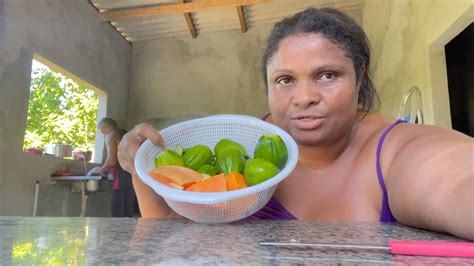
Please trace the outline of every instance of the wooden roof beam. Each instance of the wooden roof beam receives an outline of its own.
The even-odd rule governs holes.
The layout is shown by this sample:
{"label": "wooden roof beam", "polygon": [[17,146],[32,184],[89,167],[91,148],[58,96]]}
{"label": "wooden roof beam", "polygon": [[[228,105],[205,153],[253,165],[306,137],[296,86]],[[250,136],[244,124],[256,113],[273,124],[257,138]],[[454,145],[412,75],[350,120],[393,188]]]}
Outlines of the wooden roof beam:
{"label": "wooden roof beam", "polygon": [[[190,14],[191,13],[183,13],[183,15],[185,19],[189,30],[191,34],[192,38],[197,38],[197,33],[191,17]],[[185,3],[184,0],[178,0],[178,3]]]}
{"label": "wooden roof beam", "polygon": [[244,11],[244,7],[242,6],[237,6],[236,9],[239,19],[242,33],[245,33],[247,30],[247,25],[246,23]]}
{"label": "wooden roof beam", "polygon": [[212,0],[202,0],[198,2],[182,3],[162,5],[128,8],[105,11],[101,13],[101,19],[107,21],[116,21],[126,19],[137,18],[149,16],[154,16],[166,14],[186,13],[210,10],[228,7],[233,7],[267,2],[270,0],[218,0],[220,1]]}
{"label": "wooden roof beam", "polygon": [[190,13],[183,13],[184,16],[189,30],[193,38],[197,38],[197,33],[194,25],[191,18]]}

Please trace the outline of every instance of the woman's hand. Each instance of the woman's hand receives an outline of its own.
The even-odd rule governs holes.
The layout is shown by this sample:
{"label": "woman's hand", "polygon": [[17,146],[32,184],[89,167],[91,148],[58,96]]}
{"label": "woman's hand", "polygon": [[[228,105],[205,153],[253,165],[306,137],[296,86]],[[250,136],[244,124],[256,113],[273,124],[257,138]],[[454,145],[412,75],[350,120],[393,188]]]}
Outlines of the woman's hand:
{"label": "woman's hand", "polygon": [[140,146],[146,139],[150,139],[155,145],[159,146],[163,146],[164,142],[162,137],[159,133],[153,126],[149,124],[144,123],[136,126],[130,131],[123,136],[121,141],[118,147],[118,159],[121,166],[124,170],[130,173],[134,176],[137,176],[135,167],[134,166],[135,156],[137,151]]}
{"label": "woman's hand", "polygon": [[118,159],[121,167],[132,175],[133,186],[136,193],[142,217],[147,218],[175,218],[179,216],[170,209],[162,198],[138,178],[134,164],[136,153],[139,147],[146,139],[150,139],[156,146],[163,146],[164,142],[162,137],[156,129],[149,124],[139,124],[126,134],[123,137],[118,146]]}

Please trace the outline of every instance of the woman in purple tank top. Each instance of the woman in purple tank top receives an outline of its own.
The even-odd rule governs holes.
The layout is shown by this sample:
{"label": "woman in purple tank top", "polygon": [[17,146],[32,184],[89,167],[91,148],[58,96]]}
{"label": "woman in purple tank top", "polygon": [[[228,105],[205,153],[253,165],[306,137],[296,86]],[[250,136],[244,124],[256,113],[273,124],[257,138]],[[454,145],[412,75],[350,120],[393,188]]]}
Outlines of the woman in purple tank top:
{"label": "woman in purple tank top", "polygon": [[[473,158],[474,142],[472,138],[454,131],[437,127],[404,123],[373,113],[378,98],[369,74],[370,69],[370,50],[368,40],[362,29],[349,17],[334,9],[308,9],[276,24],[271,33],[262,60],[262,73],[266,87],[271,115],[264,119],[286,130],[297,141],[299,152],[299,161],[294,171],[279,184],[267,205],[247,219],[285,219],[399,222],[408,225],[434,230],[447,232],[474,240],[474,210],[473,205],[474,175]],[[138,148],[136,140],[149,138],[158,145],[162,139],[150,125],[139,125],[126,135],[119,148],[121,165],[133,174],[133,152]],[[175,215],[161,199],[136,178],[136,188],[143,217],[171,217]]]}

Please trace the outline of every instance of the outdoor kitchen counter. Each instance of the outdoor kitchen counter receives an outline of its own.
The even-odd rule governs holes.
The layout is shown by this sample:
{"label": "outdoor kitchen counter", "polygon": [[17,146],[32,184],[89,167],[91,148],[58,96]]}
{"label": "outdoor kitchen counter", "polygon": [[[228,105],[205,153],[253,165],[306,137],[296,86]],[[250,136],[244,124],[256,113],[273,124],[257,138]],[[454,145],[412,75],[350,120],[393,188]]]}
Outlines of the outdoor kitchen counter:
{"label": "outdoor kitchen counter", "polygon": [[[103,191],[107,190],[107,183],[114,180],[112,175],[107,176],[93,175],[90,176],[62,176],[50,177],[51,183],[69,183],[72,189],[74,185],[78,186],[77,191],[81,193],[80,217],[86,217],[87,199],[87,194],[92,192]],[[37,195],[35,197],[35,208],[36,210]],[[74,191],[74,189],[71,190]]]}
{"label": "outdoor kitchen counter", "polygon": [[428,263],[463,264],[474,264],[474,259],[390,255],[387,251],[325,249],[268,247],[258,245],[264,241],[284,241],[299,240],[303,242],[362,243],[377,245],[385,245],[389,239],[440,241],[462,241],[461,239],[450,236],[393,224],[342,222],[278,221],[239,222],[231,224],[211,225],[199,224],[185,220],[167,220],[120,218],[39,218],[0,217],[0,262],[7,264],[98,264],[137,263],[142,264],[159,263],[175,265],[204,264],[324,264],[346,263],[351,264],[387,264],[391,263],[412,264]]}
{"label": "outdoor kitchen counter", "polygon": [[96,180],[100,180],[104,179],[111,181],[114,179],[112,178],[114,177],[110,176],[106,178],[98,175],[95,175],[91,176],[61,176],[51,177],[51,181],[57,181],[55,182],[62,181],[81,181]]}

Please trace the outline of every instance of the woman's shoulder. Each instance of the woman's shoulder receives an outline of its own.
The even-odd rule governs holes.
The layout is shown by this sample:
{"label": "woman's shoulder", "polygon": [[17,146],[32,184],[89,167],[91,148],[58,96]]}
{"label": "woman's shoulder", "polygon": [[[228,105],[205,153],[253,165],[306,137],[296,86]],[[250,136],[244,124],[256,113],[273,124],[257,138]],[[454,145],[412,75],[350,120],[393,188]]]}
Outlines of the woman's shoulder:
{"label": "woman's shoulder", "polygon": [[111,141],[109,142],[120,141],[122,139],[122,135],[120,131],[119,130],[116,130],[112,131],[108,134],[106,136],[106,140]]}
{"label": "woman's shoulder", "polygon": [[372,113],[368,113],[370,114],[362,115],[358,118],[356,126],[357,132],[356,136],[368,140],[375,138],[379,138],[384,131],[389,127],[396,122],[396,119],[391,118],[380,114]]}
{"label": "woman's shoulder", "polygon": [[[390,133],[391,137],[406,138],[411,138],[415,136],[423,135],[427,134],[456,135],[461,134],[451,129],[433,125],[408,123],[404,121],[401,123],[397,123],[397,125],[391,128]],[[359,123],[359,127],[366,129],[375,135],[380,135],[389,128],[389,127],[397,122],[397,119],[386,116],[379,114],[371,113],[362,118]]]}
{"label": "woman's shoulder", "polygon": [[[356,143],[360,144],[361,149],[368,151],[371,155],[378,146],[383,145],[385,154],[395,153],[409,138],[410,134],[407,130],[407,123],[397,123],[397,119],[379,114],[374,113],[370,113],[358,119],[357,127],[355,138]],[[409,124],[408,128],[410,128]]]}
{"label": "woman's shoulder", "polygon": [[370,113],[366,114],[360,114],[358,118],[357,117],[359,125],[361,125],[369,127],[373,130],[378,130],[376,129],[384,128],[385,126],[395,122],[397,120],[396,119],[376,113]]}
{"label": "woman's shoulder", "polygon": [[418,145],[427,144],[423,141],[417,141],[413,143],[413,140],[418,139],[440,139],[449,140],[464,139],[467,137],[460,133],[450,129],[432,125],[415,124],[402,122],[396,124],[397,120],[380,114],[367,114],[358,124],[359,131],[357,134],[359,139],[365,139],[364,142],[372,144],[369,146],[379,145],[383,136],[385,135],[383,146],[391,150],[397,151],[407,143],[411,143]]}

